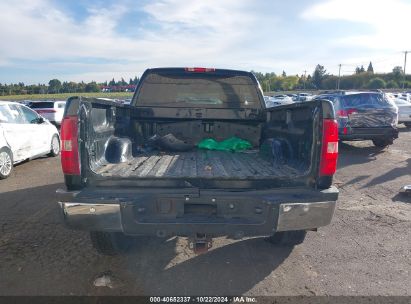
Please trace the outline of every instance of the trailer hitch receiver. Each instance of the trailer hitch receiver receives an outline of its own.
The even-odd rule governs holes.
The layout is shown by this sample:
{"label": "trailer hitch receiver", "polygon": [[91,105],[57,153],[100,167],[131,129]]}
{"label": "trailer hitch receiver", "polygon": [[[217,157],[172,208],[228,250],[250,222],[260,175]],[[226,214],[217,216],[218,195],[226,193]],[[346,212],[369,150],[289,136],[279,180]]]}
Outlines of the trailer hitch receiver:
{"label": "trailer hitch receiver", "polygon": [[207,252],[212,246],[212,239],[211,237],[206,235],[206,234],[197,233],[194,237],[189,238],[189,248],[193,250],[195,254],[202,254]]}

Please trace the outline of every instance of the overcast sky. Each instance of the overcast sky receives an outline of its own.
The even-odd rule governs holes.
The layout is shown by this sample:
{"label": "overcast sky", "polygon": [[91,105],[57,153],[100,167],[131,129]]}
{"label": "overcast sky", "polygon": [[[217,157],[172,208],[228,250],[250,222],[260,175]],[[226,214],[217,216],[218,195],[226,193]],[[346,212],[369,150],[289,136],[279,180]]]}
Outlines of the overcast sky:
{"label": "overcast sky", "polygon": [[390,72],[395,65],[403,65],[404,55],[402,51],[411,50],[411,0],[319,0],[315,1],[299,0],[288,1],[272,0],[159,0],[146,1],[118,0],[113,1],[93,0],[68,1],[64,0],[0,0],[0,82],[46,83],[52,78],[77,81],[100,81],[138,76],[148,67],[173,66],[198,66],[227,68],[281,73],[284,69],[288,74],[312,73],[316,64],[323,64],[330,73],[338,74],[338,64],[343,63],[343,74],[352,74],[357,64],[367,66],[371,59],[376,72]]}

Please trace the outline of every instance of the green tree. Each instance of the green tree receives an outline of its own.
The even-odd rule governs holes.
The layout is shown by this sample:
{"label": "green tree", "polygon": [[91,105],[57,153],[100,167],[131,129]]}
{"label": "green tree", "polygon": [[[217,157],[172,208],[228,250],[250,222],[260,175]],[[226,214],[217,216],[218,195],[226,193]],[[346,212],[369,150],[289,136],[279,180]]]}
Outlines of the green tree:
{"label": "green tree", "polygon": [[45,94],[47,91],[47,86],[44,84],[40,84],[38,85],[39,93],[41,94]]}
{"label": "green tree", "polygon": [[355,74],[360,74],[365,72],[365,70],[362,64],[361,67],[359,67],[357,66],[355,70]]}
{"label": "green tree", "polygon": [[59,92],[62,87],[61,81],[60,81],[57,79],[53,79],[49,81],[49,91],[52,93],[59,93]]}
{"label": "green tree", "polygon": [[114,77],[108,84],[110,86],[115,86],[116,84]]}
{"label": "green tree", "polygon": [[127,82],[123,79],[125,78],[121,78],[121,80],[116,84],[119,86],[123,86],[127,85]]}
{"label": "green tree", "polygon": [[367,85],[367,88],[370,89],[381,89],[386,87],[386,84],[384,80],[380,78],[376,77],[378,78],[375,78],[371,79]]}
{"label": "green tree", "polygon": [[317,89],[321,89],[322,87],[322,82],[325,77],[327,74],[325,69],[323,65],[318,64],[315,69],[313,73],[312,80],[312,82]]}
{"label": "green tree", "polygon": [[333,75],[328,75],[323,79],[322,84],[323,89],[329,90],[334,89],[336,89],[337,85],[338,77]]}
{"label": "green tree", "polygon": [[411,81],[406,81],[405,84],[405,88],[411,88]]}
{"label": "green tree", "polygon": [[100,86],[96,84],[98,83],[94,82],[89,82],[91,83],[86,84],[85,88],[85,92],[99,92],[100,90]]}
{"label": "green tree", "polygon": [[395,67],[394,67],[391,74],[394,80],[398,82],[402,79],[403,75],[403,70],[401,66],[397,66]]}
{"label": "green tree", "polygon": [[254,75],[261,84],[262,80],[263,82],[264,76],[261,72],[256,72],[252,70],[251,69],[251,73],[254,74]]}
{"label": "green tree", "polygon": [[373,66],[371,60],[368,66],[367,71],[368,72],[372,74],[374,73],[374,71]]}
{"label": "green tree", "polygon": [[282,81],[280,87],[281,89],[286,91],[291,90],[292,90],[297,86],[298,82],[298,77],[296,76],[285,76],[287,77],[282,77]]}
{"label": "green tree", "polygon": [[392,71],[392,73],[401,75],[403,74],[403,70],[401,66],[395,66]]}
{"label": "green tree", "polygon": [[63,82],[61,92],[68,93],[75,93],[77,90],[77,83],[71,81],[69,82]]}
{"label": "green tree", "polygon": [[387,82],[386,87],[386,88],[395,89],[399,88],[399,87],[398,83],[394,80],[391,80]]}
{"label": "green tree", "polygon": [[76,92],[77,90],[78,85],[77,84],[76,82],[70,81],[67,86],[69,90],[70,93]]}
{"label": "green tree", "polygon": [[86,85],[82,80],[81,82],[77,84],[77,92],[85,92],[85,89]]}

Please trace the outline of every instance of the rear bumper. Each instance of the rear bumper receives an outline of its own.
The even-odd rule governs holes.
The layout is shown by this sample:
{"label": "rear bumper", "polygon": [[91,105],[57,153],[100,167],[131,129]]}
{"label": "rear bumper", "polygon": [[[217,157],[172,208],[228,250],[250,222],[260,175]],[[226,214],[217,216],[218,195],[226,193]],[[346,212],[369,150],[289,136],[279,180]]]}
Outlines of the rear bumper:
{"label": "rear bumper", "polygon": [[169,236],[190,236],[200,232],[211,236],[226,236],[237,239],[247,236],[270,236],[276,231],[301,230],[312,229],[328,225],[331,221],[339,191],[334,187],[321,191],[301,191],[272,193],[261,193],[253,196],[245,195],[238,197],[233,194],[218,196],[218,195],[194,197],[174,195],[156,195],[130,201],[125,197],[119,200],[107,200],[103,197],[98,199],[76,197],[69,201],[59,202],[60,210],[66,225],[71,228],[92,231],[99,231],[122,232],[129,235],[147,235],[164,237]]}
{"label": "rear bumper", "polygon": [[397,128],[391,127],[383,127],[379,128],[378,127],[374,128],[347,128],[347,134],[344,134],[343,129],[339,129],[339,138],[342,140],[370,140],[380,138],[398,138],[398,134],[399,132]]}
{"label": "rear bumper", "polygon": [[99,231],[110,231],[114,232],[119,231],[123,231],[120,208],[120,204],[90,204],[67,202],[63,203],[59,202],[60,207],[63,214],[64,221],[69,227],[82,230]]}

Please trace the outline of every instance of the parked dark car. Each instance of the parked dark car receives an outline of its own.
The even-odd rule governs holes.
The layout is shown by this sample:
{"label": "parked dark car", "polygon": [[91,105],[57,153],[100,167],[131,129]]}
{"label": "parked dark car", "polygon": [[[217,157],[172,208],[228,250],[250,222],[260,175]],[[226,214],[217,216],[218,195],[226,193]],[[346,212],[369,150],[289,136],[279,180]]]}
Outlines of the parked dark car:
{"label": "parked dark car", "polygon": [[365,140],[372,140],[375,146],[380,147],[384,147],[393,144],[394,139],[398,138],[398,130],[396,126],[398,122],[398,107],[387,99],[382,93],[376,92],[360,92],[352,93],[348,92],[344,94],[324,94],[317,97],[319,99],[327,99],[333,102],[336,116],[338,122],[339,136],[340,140],[344,141]]}

